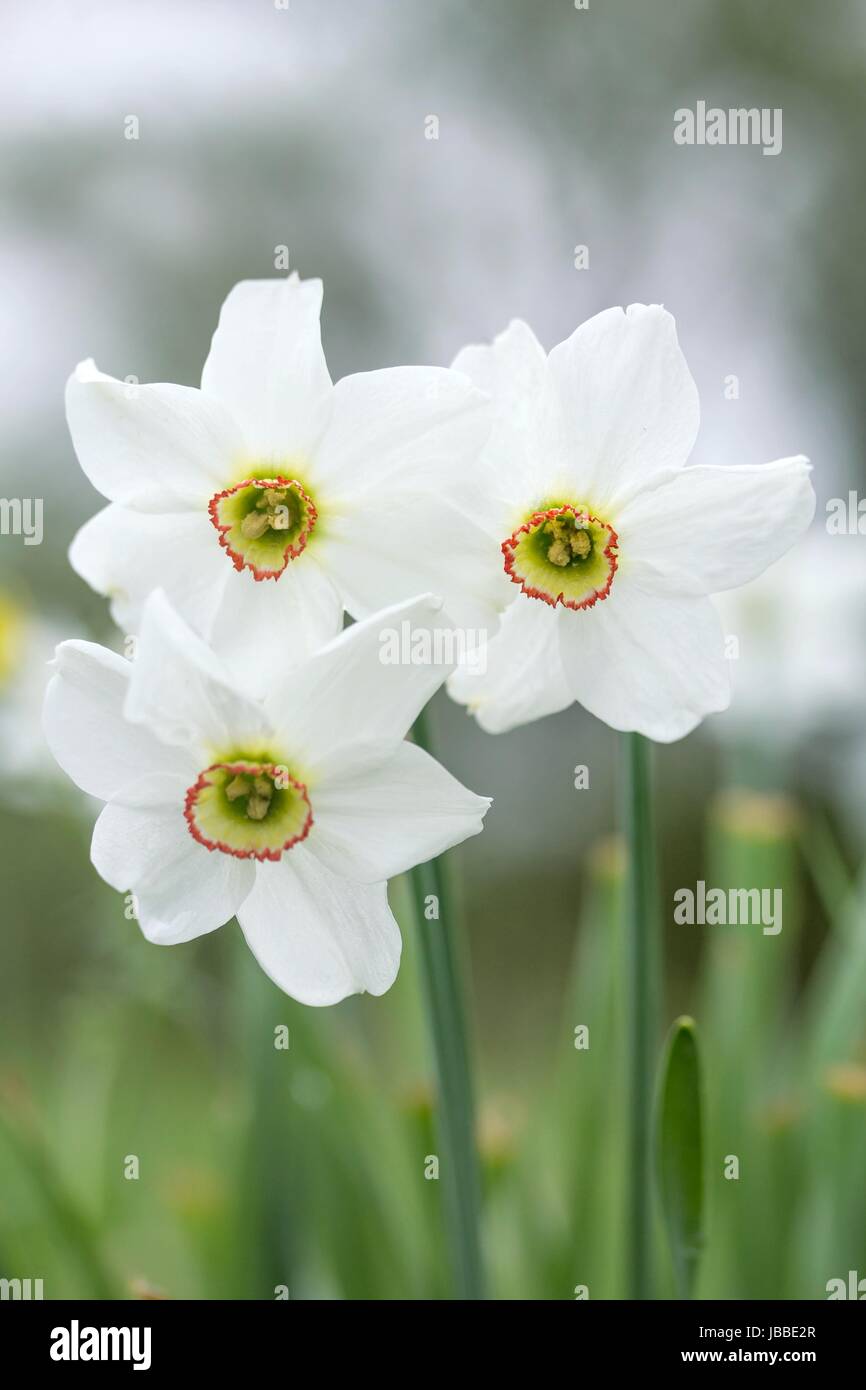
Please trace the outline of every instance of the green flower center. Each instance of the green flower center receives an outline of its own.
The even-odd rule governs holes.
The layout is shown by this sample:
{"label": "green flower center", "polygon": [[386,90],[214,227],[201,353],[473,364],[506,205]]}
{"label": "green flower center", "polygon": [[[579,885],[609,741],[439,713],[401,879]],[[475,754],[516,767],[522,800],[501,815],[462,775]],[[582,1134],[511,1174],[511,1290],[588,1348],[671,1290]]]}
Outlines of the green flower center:
{"label": "green flower center", "polygon": [[245,539],[258,540],[269,530],[286,532],[298,526],[300,508],[295,495],[288,487],[259,487],[255,485],[247,491],[251,494],[245,501],[252,503],[240,524],[241,532]]}
{"label": "green flower center", "polygon": [[248,774],[237,773],[224,787],[224,795],[230,803],[242,800],[247,818],[257,822],[262,821],[268,814],[273,798],[275,783],[273,778],[266,773]]}
{"label": "green flower center", "polygon": [[277,861],[284,852],[306,837],[314,820],[306,786],[290,775],[285,767],[271,762],[239,758],[215,764],[204,770],[186,795],[185,815],[190,832],[196,840],[210,850],[217,850],[237,857]]}
{"label": "green flower center", "polygon": [[562,513],[543,523],[538,529],[537,535],[548,562],[559,567],[579,566],[585,563],[592,553],[593,547],[593,539],[585,520],[579,520],[573,513]]}
{"label": "green flower center", "polygon": [[305,548],[318,519],[318,512],[310,496],[296,479],[280,475],[246,480],[214,496],[209,505],[209,515],[219,535],[219,543],[226,550],[237,570],[249,569],[257,580],[279,578],[291,560],[299,557]]}
{"label": "green flower center", "polygon": [[563,503],[536,511],[502,543],[505,570],[513,582],[519,584],[526,595],[554,606],[558,604],[576,610],[588,608],[609,595],[618,563],[618,537],[610,525],[592,514],[588,508]]}

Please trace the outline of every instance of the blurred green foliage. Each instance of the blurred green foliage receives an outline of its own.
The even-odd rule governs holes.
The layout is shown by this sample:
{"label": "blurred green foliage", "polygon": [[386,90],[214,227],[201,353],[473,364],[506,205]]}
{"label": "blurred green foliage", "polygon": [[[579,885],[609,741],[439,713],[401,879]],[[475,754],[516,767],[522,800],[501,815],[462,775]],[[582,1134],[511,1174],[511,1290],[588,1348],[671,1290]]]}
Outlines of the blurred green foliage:
{"label": "blurred green foliage", "polygon": [[[75,465],[63,422],[62,380],[77,358],[93,353],[105,371],[195,383],[223,295],[236,279],[273,273],[273,247],[288,242],[293,265],[325,279],[324,339],[333,374],[450,354],[523,313],[550,345],[607,302],[665,299],[691,344],[730,297],[753,308],[738,334],[757,333],[761,361],[785,351],[793,380],[774,455],[827,442],[841,446],[828,465],[839,490],[862,481],[866,202],[859,167],[866,26],[857,1],[595,0],[579,15],[567,0],[482,0],[327,6],[295,0],[286,19],[243,9],[244,38],[260,23],[256,63],[284,42],[288,76],[236,88],[202,44],[232,7],[188,23],[196,6],[147,7],[120,0],[105,53],[82,27],[79,53],[49,53],[62,28],[45,24],[27,71],[44,89],[45,114],[3,133],[3,271],[13,303],[24,273],[26,316],[12,322],[17,361],[0,427],[4,495],[45,494],[46,543],[28,550],[9,537],[0,544],[0,586],[62,632],[117,643],[102,602],[69,572],[65,548],[100,502]],[[47,1297],[271,1298],[281,1285],[295,1298],[437,1298],[449,1295],[439,1185],[423,1176],[438,1141],[406,883],[391,885],[405,940],[405,964],[391,993],[318,1013],[286,1000],[255,967],[235,926],[171,951],[150,946],[88,863],[89,811],[77,792],[37,769],[2,773],[3,921],[0,943],[0,1277],[43,1277]],[[849,873],[862,856],[862,824],[848,823],[797,749],[770,773],[751,749],[735,779],[762,786],[766,800],[715,798],[733,779],[704,734],[660,757],[659,816],[665,913],[679,884],[782,885],[787,917],[778,939],[744,928],[668,929],[665,1020],[686,1009],[698,1020],[705,1081],[706,1240],[698,1297],[822,1297],[827,1279],[866,1268],[866,884]],[[450,856],[463,891],[459,921],[472,957],[486,1252],[492,1295],[507,1298],[621,1297],[626,1289],[622,853],[612,840],[614,736],[576,710],[493,740],[440,698],[435,705],[441,760],[495,803],[484,836]],[[696,160],[670,143],[673,110],[696,100],[785,107],[785,153],[779,158]],[[170,83],[143,40],[158,23],[189,76],[214,62],[210,91]],[[39,692],[13,698],[3,660],[3,700],[33,735]],[[673,1297],[674,1283],[658,1228],[656,1290]],[[125,111],[140,109],[144,139],[133,147],[119,136]],[[575,240],[591,242],[593,275],[576,276],[570,255]],[[434,151],[420,137],[426,112],[440,112],[444,134]],[[591,762],[592,793],[573,791],[571,767]],[[110,82],[126,52],[136,61],[121,93]],[[731,363],[702,358],[712,389]],[[726,1155],[739,1156],[739,1179],[725,1178]],[[577,1026],[589,1028],[589,1050],[574,1047]],[[128,1156],[139,1158],[139,1179],[123,1177]]]}
{"label": "blurred green foliage", "polygon": [[[306,1010],[280,994],[254,964],[235,926],[181,949],[157,949],[141,941],[117,894],[83,890],[88,930],[103,946],[87,963],[61,950],[73,913],[52,905],[58,883],[88,875],[80,831],[68,859],[40,884],[45,933],[15,962],[14,1003],[8,975],[0,1101],[0,1261],[5,1277],[43,1277],[48,1297],[271,1298],[284,1286],[293,1298],[438,1298],[449,1293],[439,1182],[426,1176],[437,1145],[406,881],[392,884],[392,901],[407,929],[399,982],[382,1000],[358,999],[327,1011]],[[702,973],[687,989],[702,1027],[707,1132],[703,1170],[708,1212],[698,1297],[823,1297],[827,1280],[866,1266],[863,1165],[866,1154],[866,941],[863,885],[850,884],[804,982],[797,976],[803,926],[788,915],[777,938],[752,925],[713,926]],[[627,1282],[623,1221],[625,1096],[622,940],[622,850],[606,840],[592,853],[573,970],[547,1064],[530,1088],[500,1086],[482,1097],[478,1133],[484,1178],[484,1241],[493,1297],[568,1298],[585,1285],[591,1298],[623,1296]],[[713,883],[782,885],[787,913],[800,899],[804,869],[796,848],[806,830],[787,799],[741,794],[721,800],[708,825],[708,861],[719,867]],[[658,1238],[654,1249],[656,1292],[675,1296],[666,1244]],[[49,1012],[43,971],[53,969],[64,978]]]}

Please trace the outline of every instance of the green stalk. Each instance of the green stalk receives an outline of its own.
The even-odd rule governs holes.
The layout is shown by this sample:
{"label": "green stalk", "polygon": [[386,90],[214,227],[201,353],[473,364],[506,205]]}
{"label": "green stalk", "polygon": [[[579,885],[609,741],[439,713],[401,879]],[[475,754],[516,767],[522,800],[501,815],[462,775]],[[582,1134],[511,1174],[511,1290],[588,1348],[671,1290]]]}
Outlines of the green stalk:
{"label": "green stalk", "polygon": [[643,736],[633,733],[626,735],[626,831],[628,850],[626,906],[628,1103],[627,1138],[627,1219],[629,1296],[634,1299],[652,1298],[653,1272],[652,1241],[652,1166],[651,1143],[655,1058],[658,1034],[660,928],[658,908],[658,885],[652,822],[651,787],[651,745]]}
{"label": "green stalk", "polygon": [[854,890],[854,883],[826,816],[818,814],[802,822],[800,848],[823,910],[833,931],[848,928],[850,915],[847,909]]}
{"label": "green stalk", "polygon": [[[434,1057],[438,1095],[437,1131],[440,1149],[439,1159],[447,1241],[450,1251],[455,1297],[461,1300],[479,1300],[485,1298],[480,1236],[480,1184],[475,1136],[474,1107],[468,1040],[454,935],[454,922],[441,861],[434,860],[411,870],[422,987]],[[419,716],[412,731],[416,743],[430,753],[430,733],[425,710]],[[427,917],[426,909],[432,898],[438,903],[438,917]]]}
{"label": "green stalk", "polygon": [[299,1292],[296,1283],[308,1201],[307,1178],[293,1104],[287,1095],[292,1067],[298,1064],[274,1047],[275,1025],[290,1024],[290,1048],[298,1050],[297,1013],[259,966],[236,924],[233,934],[234,993],[236,1040],[249,1111],[240,1149],[236,1208],[237,1242],[244,1255],[230,1266],[238,1280],[234,1297],[272,1299],[278,1285],[287,1285],[291,1299]]}

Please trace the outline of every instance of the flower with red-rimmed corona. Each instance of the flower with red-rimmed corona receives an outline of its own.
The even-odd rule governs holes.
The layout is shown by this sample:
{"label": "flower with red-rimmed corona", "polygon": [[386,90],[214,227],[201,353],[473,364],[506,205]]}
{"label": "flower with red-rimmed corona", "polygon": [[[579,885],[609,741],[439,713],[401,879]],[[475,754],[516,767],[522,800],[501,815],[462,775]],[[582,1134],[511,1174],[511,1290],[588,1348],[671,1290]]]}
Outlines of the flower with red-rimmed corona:
{"label": "flower with red-rimmed corona", "polygon": [[86,641],[60,644],[45,699],[44,726],[51,751],[65,772],[85,791],[106,802],[95,824],[90,855],[99,874],[116,890],[132,893],[141,930],[150,941],[171,945],[207,933],[235,917],[262,968],[285,991],[308,1005],[332,1004],[354,992],[384,993],[396,976],[402,943],[387,901],[387,880],[479,832],[490,801],[467,790],[426,752],[404,738],[416,715],[453,667],[432,661],[393,665],[382,661],[382,635],[405,624],[433,650],[435,634],[452,629],[437,599],[422,597],[359,622],[290,669],[275,655],[266,699],[251,698],[222,662],[156,591],[146,603],[133,662]]}
{"label": "flower with red-rimmed corona", "polygon": [[617,535],[611,526],[593,515],[588,508],[567,503],[541,506],[502,543],[505,571],[527,596],[540,599],[553,607],[560,603],[574,611],[590,607],[609,594],[617,567]]}
{"label": "flower with red-rimmed corona", "polygon": [[114,379],[81,362],[67,386],[67,419],[80,466],[110,503],[79,530],[69,554],[74,568],[95,589],[111,598],[113,619],[128,633],[136,633],[147,594],[161,586],[179,613],[234,666],[257,695],[273,644],[281,644],[284,660],[296,660],[341,630],[344,608],[356,619],[424,591],[441,594],[460,625],[490,628],[496,625],[495,589],[484,563],[484,535],[461,506],[460,479],[473,465],[490,429],[489,402],[467,378],[449,368],[399,367],[349,375],[332,385],[320,340],[321,281],[289,278],[241,282],[226,298],[198,389]]}
{"label": "flower with red-rimmed corona", "polygon": [[603,311],[547,355],[525,323],[516,320],[490,345],[464,348],[452,364],[493,398],[495,422],[471,482],[463,482],[464,504],[488,534],[488,567],[499,574],[502,621],[488,646],[485,671],[461,667],[448,681],[449,692],[490,732],[502,732],[578,702],[613,727],[667,742],[684,736],[708,714],[728,706],[730,686],[722,629],[710,595],[746,583],[781,556],[807,528],[816,508],[808,461],[802,455],[763,465],[686,465],[700,422],[697,392],[679,347],[673,317],[658,305]]}

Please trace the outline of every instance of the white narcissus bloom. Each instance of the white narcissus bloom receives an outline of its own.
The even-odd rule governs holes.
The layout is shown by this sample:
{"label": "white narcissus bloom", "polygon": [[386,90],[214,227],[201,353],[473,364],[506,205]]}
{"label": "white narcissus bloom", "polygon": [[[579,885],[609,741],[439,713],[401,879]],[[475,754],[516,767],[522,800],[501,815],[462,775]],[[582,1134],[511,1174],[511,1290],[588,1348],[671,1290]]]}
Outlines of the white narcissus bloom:
{"label": "white narcissus bloom", "polygon": [[61,634],[56,625],[40,618],[12,592],[0,589],[0,767],[2,774],[0,801],[18,807],[39,807],[46,797],[53,795],[60,774],[46,747],[32,712],[39,706],[45,687],[45,665]]}
{"label": "white narcissus bloom", "polygon": [[113,618],[124,631],[136,633],[147,594],[161,586],[181,615],[243,675],[254,693],[263,693],[259,667],[273,641],[282,642],[285,660],[296,659],[339,632],[344,606],[356,619],[428,590],[446,597],[455,622],[485,628],[496,621],[492,587],[484,563],[484,536],[453,504],[458,480],[473,464],[491,426],[488,402],[466,378],[447,368],[401,367],[351,375],[332,385],[320,340],[321,280],[300,281],[295,273],[287,279],[241,282],[225,300],[199,390],[170,384],[134,385],[105,376],[89,361],[78,366],[67,387],[67,419],[81,467],[111,504],[81,528],[70,551],[72,566],[95,590],[111,597]]}
{"label": "white narcissus bloom", "polygon": [[729,676],[720,621],[708,595],[746,583],[786,551],[808,526],[816,506],[807,460],[800,456],[764,465],[684,466],[698,432],[698,394],[679,347],[672,316],[656,305],[601,312],[547,356],[526,324],[516,321],[490,346],[468,346],[453,363],[493,397],[497,418],[476,474],[476,496],[463,502],[489,531],[489,565],[499,571],[504,614],[499,632],[488,646],[486,673],[459,669],[448,689],[491,732],[501,732],[578,702],[617,730],[640,732],[659,741],[675,741],[729,702]]}
{"label": "white narcissus bloom", "polygon": [[431,664],[387,665],[381,661],[382,633],[407,623],[432,651],[436,635],[449,626],[434,598],[421,598],[360,622],[293,669],[276,664],[267,699],[254,701],[230,678],[222,664],[156,592],[146,604],[134,662],[88,642],[61,643],[45,698],[44,729],[54,756],[78,786],[106,803],[95,825],[90,855],[99,874],[115,889],[135,896],[139,925],[149,941],[179,943],[215,929],[236,915],[249,945],[264,970],[284,990],[306,1004],[326,1005],[363,990],[379,995],[393,983],[400,961],[400,934],[388,906],[386,880],[479,832],[489,801],[469,791],[403,735],[450,668]]}
{"label": "white narcissus bloom", "polygon": [[866,598],[860,536],[831,535],[816,526],[794,551],[749,585],[721,597],[720,609],[728,640],[736,639],[736,659],[731,663],[734,698],[730,717],[716,732],[733,740],[751,737],[772,748],[787,747],[828,730],[862,740],[866,707]]}

